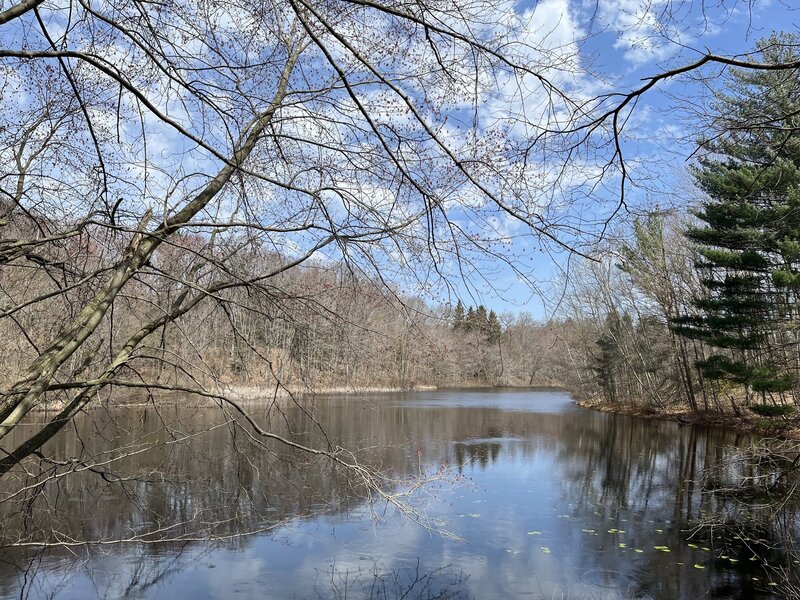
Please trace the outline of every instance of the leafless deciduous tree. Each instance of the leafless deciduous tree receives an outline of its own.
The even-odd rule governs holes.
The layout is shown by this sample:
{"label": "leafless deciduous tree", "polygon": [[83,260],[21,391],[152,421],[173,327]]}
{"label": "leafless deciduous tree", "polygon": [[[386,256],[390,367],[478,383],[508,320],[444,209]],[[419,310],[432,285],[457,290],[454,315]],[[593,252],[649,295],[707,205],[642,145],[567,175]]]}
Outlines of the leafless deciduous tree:
{"label": "leafless deciduous tree", "polygon": [[[614,182],[617,206],[624,206],[628,176],[620,133],[638,98],[663,80],[694,71],[710,63],[772,69],[798,65],[759,65],[744,58],[709,55],[651,78],[632,91],[586,98],[570,94],[581,67],[575,44],[548,41],[546,25],[514,12],[511,4],[495,7],[482,1],[376,2],[370,0],[257,2],[248,0],[144,2],[76,0],[28,0],[0,7],[0,103],[0,194],[0,291],[4,388],[0,394],[0,439],[12,433],[31,411],[47,404],[58,409],[3,452],[0,474],[18,468],[101,393],[110,389],[182,390],[218,400],[240,415],[250,437],[274,440],[351,465],[334,448],[312,449],[262,428],[217,387],[216,354],[247,349],[272,369],[274,350],[256,336],[303,310],[319,319],[331,316],[316,300],[314,286],[287,287],[285,275],[297,269],[339,263],[346,276],[397,285],[410,278],[423,285],[449,274],[469,274],[482,257],[505,258],[514,268],[513,235],[532,236],[532,243],[579,249],[582,218],[569,210],[573,202],[589,201],[602,181]],[[284,339],[287,352],[318,352],[295,326]],[[214,345],[193,333],[208,322],[227,343]]]}

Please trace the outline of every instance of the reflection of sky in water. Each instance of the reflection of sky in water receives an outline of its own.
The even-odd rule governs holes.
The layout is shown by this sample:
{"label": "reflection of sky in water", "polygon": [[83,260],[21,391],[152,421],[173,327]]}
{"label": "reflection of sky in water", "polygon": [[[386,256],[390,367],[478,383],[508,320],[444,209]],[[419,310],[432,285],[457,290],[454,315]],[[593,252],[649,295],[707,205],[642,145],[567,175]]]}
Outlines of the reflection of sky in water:
{"label": "reflection of sky in water", "polygon": [[[318,416],[330,432],[343,439],[399,438],[412,441],[429,467],[445,461],[464,479],[452,485],[440,485],[422,504],[429,515],[443,519],[462,542],[441,538],[389,512],[375,522],[362,507],[338,514],[291,520],[274,534],[249,537],[230,547],[202,548],[194,544],[181,549],[150,547],[103,548],[87,560],[44,557],[29,597],[44,597],[56,590],[55,598],[123,597],[150,598],[362,598],[372,589],[396,598],[421,575],[408,598],[426,598],[445,588],[454,597],[495,598],[618,598],[698,598],[717,588],[716,597],[755,598],[751,581],[745,589],[738,572],[711,559],[711,553],[689,547],[680,532],[684,517],[697,510],[702,498],[680,482],[688,472],[696,475],[707,455],[732,439],[729,433],[616,417],[575,408],[564,393],[549,391],[441,392],[395,395],[370,401],[366,414],[355,399],[335,399]],[[2,573],[2,597],[18,597],[21,574]],[[355,422],[371,431],[338,432],[336,422]],[[398,461],[417,451],[406,447]]]}
{"label": "reflection of sky in water", "polygon": [[542,390],[538,393],[529,391],[511,390],[488,390],[484,391],[464,390],[460,391],[438,391],[415,394],[408,394],[401,400],[388,401],[386,405],[391,406],[421,409],[432,408],[494,409],[506,411],[512,411],[535,412],[541,414],[561,414],[578,411],[579,407],[571,403],[565,403],[563,394],[555,393],[551,390]]}

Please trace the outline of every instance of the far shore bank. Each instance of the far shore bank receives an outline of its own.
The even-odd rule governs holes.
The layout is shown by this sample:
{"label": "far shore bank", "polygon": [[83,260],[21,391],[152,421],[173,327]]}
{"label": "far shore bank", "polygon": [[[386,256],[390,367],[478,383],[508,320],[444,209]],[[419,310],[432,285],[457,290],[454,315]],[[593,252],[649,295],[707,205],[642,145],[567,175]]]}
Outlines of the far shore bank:
{"label": "far shore bank", "polygon": [[[439,390],[511,390],[566,389],[559,384],[546,382],[522,385],[505,384],[501,385],[490,385],[483,382],[441,385],[425,384],[357,386],[353,385],[287,386],[242,384],[223,384],[211,389],[195,392],[183,389],[169,390],[159,389],[149,396],[144,388],[116,388],[113,400],[99,401],[103,404],[124,407],[138,407],[156,404],[166,406],[179,403],[183,406],[196,407],[204,407],[217,398],[224,398],[252,406],[253,402],[276,403],[285,403],[322,396],[333,396],[356,397],[374,394],[383,394],[409,392],[427,392]],[[49,412],[63,408],[62,403],[55,401],[35,407],[34,412]],[[187,397],[195,396],[195,400],[187,403]]]}
{"label": "far shore bank", "polygon": [[743,408],[740,414],[716,411],[693,411],[687,405],[667,406],[662,409],[649,405],[645,406],[634,404],[612,403],[600,399],[575,397],[575,401],[579,406],[596,411],[632,416],[641,418],[671,421],[681,424],[697,424],[724,427],[747,433],[752,433],[782,439],[800,440],[800,417],[763,417]]}
{"label": "far shore bank", "polygon": [[255,400],[274,397],[341,395],[351,396],[365,394],[392,393],[414,391],[434,391],[439,389],[437,385],[415,384],[403,386],[380,385],[376,386],[330,386],[306,387],[288,386],[284,387],[234,384],[225,387],[227,392],[238,398],[248,400]]}
{"label": "far shore bank", "polygon": [[[417,383],[405,385],[349,386],[345,385],[333,386],[297,387],[289,386],[278,388],[277,396],[322,396],[333,395],[354,396],[369,394],[434,391],[439,390],[502,390],[509,389],[514,390],[537,389],[565,389],[561,385],[550,383],[524,385],[504,384],[491,385],[484,382],[445,384],[429,384]],[[275,386],[241,385],[230,384],[225,389],[230,393],[243,398],[258,399],[275,396],[276,392]]]}

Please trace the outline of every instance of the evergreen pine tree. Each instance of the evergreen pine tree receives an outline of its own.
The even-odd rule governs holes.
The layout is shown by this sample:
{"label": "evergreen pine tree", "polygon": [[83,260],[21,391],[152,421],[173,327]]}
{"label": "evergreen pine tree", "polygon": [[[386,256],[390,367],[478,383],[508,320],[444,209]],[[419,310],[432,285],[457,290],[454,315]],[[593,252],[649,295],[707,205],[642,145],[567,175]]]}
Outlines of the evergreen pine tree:
{"label": "evergreen pine tree", "polygon": [[479,305],[475,312],[475,324],[477,329],[483,332],[485,332],[488,322],[488,316],[486,307],[483,305]]}
{"label": "evergreen pine tree", "polygon": [[460,299],[459,299],[454,310],[453,319],[453,330],[458,331],[463,330],[465,325],[465,312],[463,304]]}
{"label": "evergreen pine tree", "polygon": [[[675,319],[674,328],[681,334],[700,339],[721,350],[700,365],[707,377],[732,381],[756,392],[783,392],[792,388],[796,380],[797,348],[796,324],[798,293],[800,289],[800,134],[800,73],[793,71],[734,71],[729,93],[718,95],[715,110],[724,133],[706,147],[711,151],[695,171],[696,182],[707,196],[696,215],[703,225],[688,230],[687,237],[697,245],[702,258],[698,263],[705,295],[695,300],[696,313]],[[797,61],[799,36],[782,35],[762,41],[759,46],[763,62]]]}
{"label": "evergreen pine tree", "polygon": [[502,332],[502,328],[497,315],[493,309],[489,313],[487,327],[487,340],[491,343],[497,343],[500,339]]}
{"label": "evergreen pine tree", "polygon": [[468,332],[474,329],[476,325],[476,319],[475,312],[472,306],[470,306],[467,311],[467,313],[464,324],[464,331]]}

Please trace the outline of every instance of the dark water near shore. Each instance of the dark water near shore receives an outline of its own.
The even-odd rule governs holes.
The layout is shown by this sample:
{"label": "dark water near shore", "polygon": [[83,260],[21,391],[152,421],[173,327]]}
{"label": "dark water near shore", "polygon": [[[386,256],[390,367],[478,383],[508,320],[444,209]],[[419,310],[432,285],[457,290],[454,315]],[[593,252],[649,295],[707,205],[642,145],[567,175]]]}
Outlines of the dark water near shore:
{"label": "dark water near shore", "polygon": [[[359,460],[397,479],[383,483],[389,491],[402,491],[418,477],[436,479],[412,499],[412,505],[434,528],[443,528],[459,540],[434,534],[380,501],[368,504],[364,487],[330,464],[271,442],[264,444],[217,408],[98,408],[47,448],[51,456],[72,459],[78,474],[60,477],[66,466],[42,465],[54,476],[48,485],[8,499],[13,484],[3,481],[3,537],[25,542],[142,539],[146,541],[40,550],[0,549],[0,598],[439,598],[638,598],[673,599],[770,597],[772,573],[763,563],[787,560],[777,555],[759,557],[737,540],[686,539],[689,524],[731,508],[703,491],[699,482],[703,469],[751,440],[748,436],[725,430],[597,413],[574,406],[566,394],[556,390],[512,391],[445,391],[378,395],[370,398],[318,398],[309,406],[250,408],[262,425],[309,446],[357,448]],[[246,537],[240,532],[266,530]]]}

